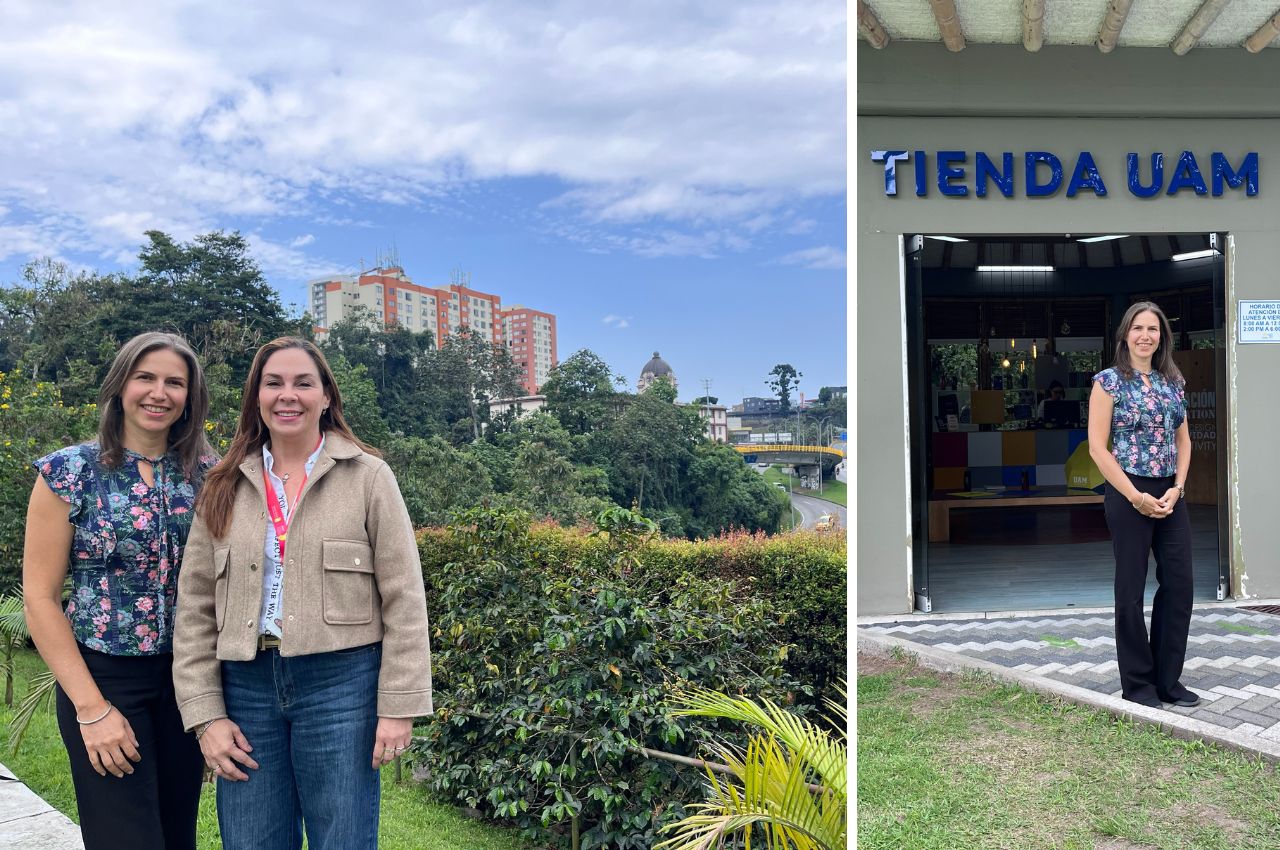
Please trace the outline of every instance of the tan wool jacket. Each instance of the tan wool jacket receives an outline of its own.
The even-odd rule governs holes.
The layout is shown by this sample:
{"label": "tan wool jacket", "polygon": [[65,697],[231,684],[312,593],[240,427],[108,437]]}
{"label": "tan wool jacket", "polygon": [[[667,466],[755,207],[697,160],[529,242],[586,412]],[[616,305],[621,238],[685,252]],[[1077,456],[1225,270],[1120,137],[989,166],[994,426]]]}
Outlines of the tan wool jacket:
{"label": "tan wool jacket", "polygon": [[[284,565],[281,656],[288,657],[347,649],[382,640],[383,648],[377,698],[379,717],[421,717],[433,713],[428,619],[420,559],[411,522],[389,465],[330,431],[291,518]],[[242,462],[229,531],[224,538],[213,538],[197,512],[180,569],[174,648],[173,674],[178,703],[186,729],[227,715],[222,693],[220,661],[248,661],[256,656],[262,598],[262,570],[268,523],[260,454]]]}

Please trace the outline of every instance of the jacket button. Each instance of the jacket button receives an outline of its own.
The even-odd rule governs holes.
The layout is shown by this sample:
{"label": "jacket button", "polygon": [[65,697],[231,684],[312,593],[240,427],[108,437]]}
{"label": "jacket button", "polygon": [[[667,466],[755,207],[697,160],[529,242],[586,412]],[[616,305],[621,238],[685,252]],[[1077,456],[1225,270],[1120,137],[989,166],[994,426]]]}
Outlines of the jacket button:
{"label": "jacket button", "polygon": [[361,562],[360,558],[354,558],[354,565],[358,566],[362,563]]}
{"label": "jacket button", "polygon": [[257,569],[257,564],[255,563],[251,563],[250,568],[251,571],[256,571]]}
{"label": "jacket button", "polygon": [[246,623],[246,627],[248,628],[252,628],[254,624],[252,620]]}

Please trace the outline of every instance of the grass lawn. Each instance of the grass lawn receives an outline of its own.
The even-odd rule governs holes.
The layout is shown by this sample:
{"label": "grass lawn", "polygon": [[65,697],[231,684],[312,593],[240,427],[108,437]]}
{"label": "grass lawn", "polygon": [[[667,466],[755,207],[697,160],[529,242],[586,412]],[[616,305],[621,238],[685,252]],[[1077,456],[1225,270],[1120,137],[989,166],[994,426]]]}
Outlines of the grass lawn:
{"label": "grass lawn", "polygon": [[[411,782],[395,783],[393,767],[382,770],[382,798],[378,847],[384,850],[525,850],[533,846],[513,833],[464,817],[454,807],[432,801],[421,787]],[[17,754],[10,754],[6,746],[0,760],[36,793],[73,820],[77,820],[74,794],[67,760],[54,715],[51,711],[37,713]],[[198,824],[198,847],[202,850],[220,850],[221,845],[216,816],[213,785],[204,785]],[[15,657],[19,672],[15,683],[16,703],[25,694],[27,678],[44,668],[35,652],[25,652]],[[0,727],[7,733],[12,712],[0,705]]]}
{"label": "grass lawn", "polygon": [[[804,495],[827,500],[847,507],[847,485],[833,478],[829,480],[824,478],[822,491],[799,487],[799,477],[793,475],[791,483],[794,487],[794,492]],[[774,465],[763,471],[763,475],[769,483],[780,483],[785,487],[790,487],[787,474],[781,467]]]}
{"label": "grass lawn", "polygon": [[1092,850],[1258,850],[1280,847],[1280,786],[1274,768],[1258,759],[1194,742],[1182,741],[1102,712],[1066,704],[978,676],[956,676],[916,667],[910,657],[886,659],[858,655],[857,710],[858,847],[864,850],[982,848]]}

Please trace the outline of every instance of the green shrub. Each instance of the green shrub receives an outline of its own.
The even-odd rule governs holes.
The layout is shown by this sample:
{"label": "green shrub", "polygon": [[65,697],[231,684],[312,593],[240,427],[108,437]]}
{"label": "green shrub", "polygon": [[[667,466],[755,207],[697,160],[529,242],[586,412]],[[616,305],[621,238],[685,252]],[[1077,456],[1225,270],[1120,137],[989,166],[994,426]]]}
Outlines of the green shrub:
{"label": "green shrub", "polygon": [[793,702],[797,685],[780,666],[781,648],[768,637],[774,612],[764,601],[741,595],[733,581],[687,574],[672,580],[638,567],[628,546],[644,536],[645,523],[623,521],[630,512],[614,509],[613,534],[593,536],[528,525],[527,514],[476,508],[459,516],[451,531],[425,531],[422,538],[433,627],[433,673],[439,701],[420,747],[433,791],[516,826],[538,841],[564,835],[574,815],[580,818],[582,847],[648,848],[660,827],[685,815],[684,805],[702,800],[702,772],[643,757],[640,747],[694,756],[709,730],[667,714],[668,688],[690,684]]}
{"label": "green shrub", "polygon": [[[824,532],[800,531],[774,536],[739,532],[698,541],[651,538],[638,544],[633,553],[635,581],[676,582],[683,574],[733,581],[736,595],[763,601],[770,613],[769,638],[787,648],[784,666],[788,673],[812,690],[796,696],[811,705],[820,705],[822,697],[839,699],[833,685],[846,676],[847,641],[847,545],[842,531]],[[548,523],[537,523],[528,530],[529,541],[549,573],[563,575],[567,570],[607,571],[613,557],[607,538],[596,536],[585,526],[567,529]],[[422,529],[419,540],[424,572],[429,586],[448,584],[449,564],[465,560],[465,541],[449,528]]]}
{"label": "green shrub", "polygon": [[96,404],[64,405],[58,386],[50,382],[30,380],[25,374],[26,366],[21,363],[19,369],[6,373],[0,371],[0,592],[15,591],[21,584],[21,566],[27,504],[37,477],[32,463],[50,452],[90,438],[95,432],[98,413]]}

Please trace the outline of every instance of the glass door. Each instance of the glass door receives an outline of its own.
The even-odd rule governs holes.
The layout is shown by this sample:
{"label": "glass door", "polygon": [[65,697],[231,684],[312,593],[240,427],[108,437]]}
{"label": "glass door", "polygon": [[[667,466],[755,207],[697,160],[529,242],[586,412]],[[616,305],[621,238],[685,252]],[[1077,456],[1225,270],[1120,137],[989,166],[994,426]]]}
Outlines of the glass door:
{"label": "glass door", "polygon": [[922,265],[923,256],[923,235],[906,235],[903,242],[904,282],[907,352],[906,364],[908,415],[908,439],[911,463],[910,482],[912,550],[912,583],[916,610],[929,613],[932,609],[929,581],[928,556],[929,523],[928,519],[929,421],[931,401],[926,364],[926,337],[924,324]]}

